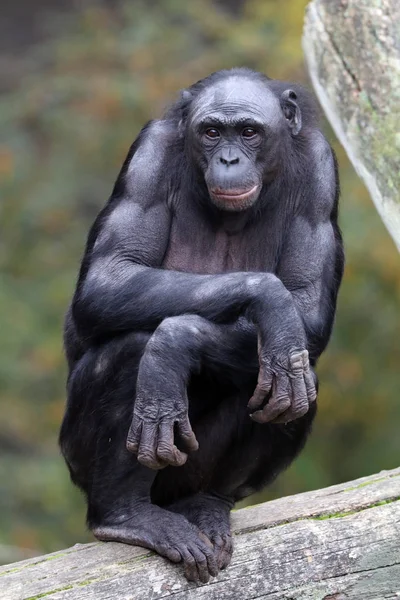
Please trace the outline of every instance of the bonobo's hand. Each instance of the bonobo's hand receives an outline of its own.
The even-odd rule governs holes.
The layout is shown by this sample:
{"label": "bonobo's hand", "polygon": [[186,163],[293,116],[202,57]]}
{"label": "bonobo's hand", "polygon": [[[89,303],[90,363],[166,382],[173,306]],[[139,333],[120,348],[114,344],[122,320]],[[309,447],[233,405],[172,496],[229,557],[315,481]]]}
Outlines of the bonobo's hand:
{"label": "bonobo's hand", "polygon": [[251,411],[251,418],[260,423],[272,422],[279,423],[286,423],[305,415],[308,411],[311,403],[315,402],[317,396],[314,378],[309,363],[308,351],[306,350],[307,340],[303,322],[290,291],[285,287],[279,278],[269,276],[253,279],[254,300],[251,306],[250,315],[258,330],[259,377],[256,389],[248,404]]}
{"label": "bonobo's hand", "polygon": [[286,423],[305,415],[308,411],[311,404],[316,401],[317,396],[315,380],[309,364],[308,350],[290,352],[285,358],[270,358],[260,351],[260,367],[257,386],[253,395],[248,404],[249,409],[253,410],[261,406],[270,392],[272,392],[267,404],[261,409],[252,413],[251,418],[260,423],[272,422],[277,423]]}
{"label": "bonobo's hand", "polygon": [[[146,365],[141,362],[137,385],[137,392],[132,421],[128,434],[126,446],[128,450],[136,454],[140,463],[152,469],[161,469],[168,465],[177,466],[183,465],[187,459],[187,454],[178,449],[174,442],[174,433],[178,434],[180,439],[188,451],[194,451],[198,449],[198,443],[191,427],[188,416],[188,403],[185,387],[174,382],[173,373],[166,372],[149,361],[151,365]],[[141,359],[146,363],[146,353]]]}

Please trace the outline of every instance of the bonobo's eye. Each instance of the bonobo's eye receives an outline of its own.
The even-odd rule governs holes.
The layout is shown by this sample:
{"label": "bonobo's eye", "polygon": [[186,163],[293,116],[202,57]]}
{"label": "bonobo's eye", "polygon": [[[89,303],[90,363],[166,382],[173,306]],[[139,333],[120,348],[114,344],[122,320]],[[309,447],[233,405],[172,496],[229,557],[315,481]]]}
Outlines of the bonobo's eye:
{"label": "bonobo's eye", "polygon": [[247,127],[243,129],[242,133],[242,137],[243,137],[248,139],[253,138],[257,135],[257,131],[253,128],[249,127]]}
{"label": "bonobo's eye", "polygon": [[205,134],[208,138],[212,139],[216,139],[220,137],[220,134],[218,130],[214,128],[209,128],[205,131]]}

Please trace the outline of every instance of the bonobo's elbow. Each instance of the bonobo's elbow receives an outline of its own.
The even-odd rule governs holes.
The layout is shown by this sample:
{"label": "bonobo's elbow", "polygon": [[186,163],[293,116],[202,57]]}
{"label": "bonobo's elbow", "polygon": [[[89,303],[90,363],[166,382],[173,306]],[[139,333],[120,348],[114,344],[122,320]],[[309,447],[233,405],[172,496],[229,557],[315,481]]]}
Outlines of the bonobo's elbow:
{"label": "bonobo's elbow", "polygon": [[107,305],[107,301],[99,291],[93,290],[88,290],[84,288],[77,291],[74,297],[71,310],[74,323],[79,336],[83,339],[88,340],[94,339],[100,336],[104,331],[104,324],[106,321],[106,313],[105,309]]}
{"label": "bonobo's elbow", "polygon": [[74,297],[72,305],[72,314],[76,328],[80,336],[86,340],[100,341],[112,335],[118,334],[136,326],[138,321],[138,315],[135,311],[135,304],[132,300],[133,294],[131,289],[113,285],[110,281],[105,284],[92,281],[86,281],[81,285],[79,285]]}

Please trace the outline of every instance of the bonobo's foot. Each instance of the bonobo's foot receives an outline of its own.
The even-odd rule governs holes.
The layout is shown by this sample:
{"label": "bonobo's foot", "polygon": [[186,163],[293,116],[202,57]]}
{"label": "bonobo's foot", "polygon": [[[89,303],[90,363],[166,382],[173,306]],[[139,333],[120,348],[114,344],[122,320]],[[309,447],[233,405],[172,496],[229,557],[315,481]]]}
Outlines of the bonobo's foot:
{"label": "bonobo's foot", "polygon": [[209,540],[181,515],[172,513],[166,510],[149,504],[136,511],[134,516],[120,524],[112,525],[101,525],[92,528],[93,534],[101,541],[113,541],[136,545],[151,549],[175,563],[183,562],[185,575],[189,581],[200,581],[206,584],[211,577],[218,575],[218,566],[212,546]]}
{"label": "bonobo's foot", "polygon": [[233,551],[233,545],[230,524],[230,511],[233,505],[230,500],[205,494],[197,494],[197,495],[186,498],[176,502],[168,507],[168,510],[179,513],[184,516],[192,523],[197,526],[202,533],[206,535],[213,545],[216,558],[219,569],[225,569],[230,563]]}
{"label": "bonobo's foot", "polygon": [[263,408],[251,414],[251,418],[260,423],[272,422],[277,423],[286,423],[296,419],[306,414],[311,404],[316,401],[317,396],[316,385],[316,379],[310,367],[308,351],[304,350],[299,352],[294,352],[286,359],[260,359],[260,368],[257,387],[247,406],[252,410],[261,406],[272,389],[271,397]]}
{"label": "bonobo's foot", "polygon": [[191,427],[188,416],[188,402],[185,386],[178,379],[171,370],[164,368],[159,358],[155,359],[150,351],[146,350],[140,363],[132,422],[128,434],[126,446],[129,451],[137,454],[138,461],[145,466],[154,469],[161,469],[168,465],[181,466],[187,461],[187,453],[179,449],[175,442],[176,434],[184,450],[190,452],[198,449],[198,443]]}

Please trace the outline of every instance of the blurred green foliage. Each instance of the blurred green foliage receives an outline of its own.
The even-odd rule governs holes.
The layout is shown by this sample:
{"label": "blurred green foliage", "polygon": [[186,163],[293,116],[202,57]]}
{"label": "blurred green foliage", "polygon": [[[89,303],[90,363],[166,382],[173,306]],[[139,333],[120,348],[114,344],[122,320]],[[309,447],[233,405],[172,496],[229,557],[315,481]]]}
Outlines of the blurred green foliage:
{"label": "blurred green foliage", "polygon": [[[285,4],[272,0],[249,0],[236,16],[207,0],[125,1],[118,11],[95,7],[81,11],[61,37],[36,49],[30,59],[37,67],[22,79],[19,86],[0,100],[0,122],[4,140],[0,150],[1,197],[0,210],[2,228],[0,242],[1,283],[0,292],[0,328],[2,335],[0,354],[0,538],[3,543],[32,549],[37,552],[53,550],[89,538],[84,530],[84,501],[70,483],[55,442],[65,402],[64,383],[66,373],[61,340],[63,314],[72,293],[88,227],[107,197],[129,146],[145,121],[159,114],[176,95],[177,90],[217,69],[244,64],[276,78],[305,81],[301,44],[305,0],[288,0]],[[319,366],[321,385],[318,416],[309,445],[294,465],[267,491],[254,500],[315,488],[399,465],[400,452],[400,405],[398,398],[400,353],[399,338],[400,259],[365,190],[330,131],[326,131],[339,157],[342,185],[341,223],[347,248],[347,266],[333,339]]]}

